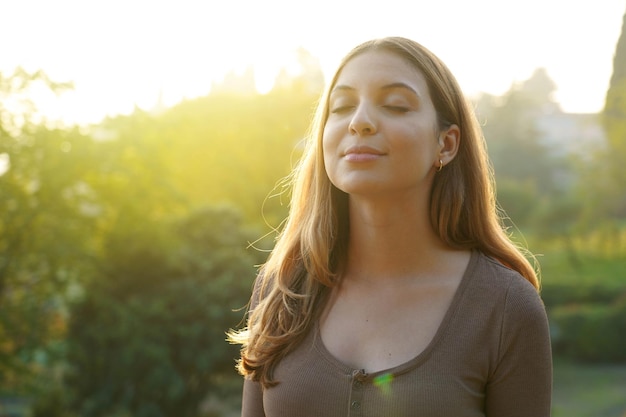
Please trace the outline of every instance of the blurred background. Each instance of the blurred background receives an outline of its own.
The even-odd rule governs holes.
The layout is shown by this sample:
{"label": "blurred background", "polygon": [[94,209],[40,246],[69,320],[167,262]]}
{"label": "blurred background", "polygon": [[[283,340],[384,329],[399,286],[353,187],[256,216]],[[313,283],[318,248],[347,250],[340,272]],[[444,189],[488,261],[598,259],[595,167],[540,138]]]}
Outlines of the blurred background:
{"label": "blurred background", "polygon": [[264,261],[288,209],[288,191],[279,183],[297,161],[318,96],[341,56],[357,43],[375,37],[401,34],[423,43],[447,63],[476,107],[496,173],[499,202],[507,214],[511,235],[537,255],[542,269],[542,293],[550,318],[555,358],[554,416],[625,417],[626,411],[626,36],[623,21],[626,5],[622,0],[582,1],[551,0],[499,1],[494,0],[417,2],[243,0],[238,2],[192,1],[24,1],[3,3],[0,12],[0,417],[199,417],[239,415],[241,380],[233,368],[238,349],[224,342],[226,330],[240,326],[257,267]]}

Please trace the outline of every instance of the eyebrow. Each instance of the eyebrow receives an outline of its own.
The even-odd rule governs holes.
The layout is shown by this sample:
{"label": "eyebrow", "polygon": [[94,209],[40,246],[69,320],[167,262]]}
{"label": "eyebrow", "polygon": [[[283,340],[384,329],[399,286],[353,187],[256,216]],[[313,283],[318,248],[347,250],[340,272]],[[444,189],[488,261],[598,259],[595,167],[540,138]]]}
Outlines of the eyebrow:
{"label": "eyebrow", "polygon": [[[413,88],[407,84],[402,82],[394,82],[392,83],[383,85],[380,89],[385,90],[400,88],[408,90],[418,97],[421,95]],[[354,91],[356,88],[346,85],[336,85],[331,92],[331,94],[337,91]]]}

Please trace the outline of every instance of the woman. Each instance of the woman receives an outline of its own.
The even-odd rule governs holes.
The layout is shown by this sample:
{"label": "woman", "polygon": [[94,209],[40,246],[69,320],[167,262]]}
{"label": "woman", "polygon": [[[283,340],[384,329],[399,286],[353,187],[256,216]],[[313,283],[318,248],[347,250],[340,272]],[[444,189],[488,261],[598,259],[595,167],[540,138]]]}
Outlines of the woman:
{"label": "woman", "polygon": [[229,334],[231,340],[243,345],[238,369],[245,376],[242,416],[498,416],[550,416],[551,356],[546,313],[537,292],[539,282],[531,265],[504,233],[496,207],[490,169],[480,129],[455,79],[444,64],[423,46],[405,38],[386,38],[360,44],[345,57],[321,100],[306,151],[293,176],[293,191],[289,217],[269,259],[261,269],[252,298],[247,329]]}

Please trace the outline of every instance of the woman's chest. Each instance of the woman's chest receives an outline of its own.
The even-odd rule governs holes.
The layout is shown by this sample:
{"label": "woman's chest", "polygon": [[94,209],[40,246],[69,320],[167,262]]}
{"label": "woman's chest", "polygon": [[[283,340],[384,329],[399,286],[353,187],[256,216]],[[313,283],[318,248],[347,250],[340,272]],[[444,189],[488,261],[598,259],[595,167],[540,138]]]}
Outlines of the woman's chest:
{"label": "woman's chest", "polygon": [[442,326],[454,295],[454,287],[439,286],[431,288],[402,292],[381,292],[340,295],[333,300],[320,323],[320,336],[324,345],[333,357],[355,369],[363,369],[369,372],[392,368],[408,361],[417,356],[429,346]]}
{"label": "woman's chest", "polygon": [[432,351],[427,357],[416,358],[395,368],[375,373],[367,373],[341,363],[326,350],[320,340],[311,337],[295,351],[284,359],[276,369],[277,386],[265,390],[263,399],[266,417],[289,415],[295,417],[342,416],[423,416],[421,417],[448,415],[473,417],[483,415],[486,373],[480,365],[473,365],[462,359],[463,354],[448,352],[445,356]]}

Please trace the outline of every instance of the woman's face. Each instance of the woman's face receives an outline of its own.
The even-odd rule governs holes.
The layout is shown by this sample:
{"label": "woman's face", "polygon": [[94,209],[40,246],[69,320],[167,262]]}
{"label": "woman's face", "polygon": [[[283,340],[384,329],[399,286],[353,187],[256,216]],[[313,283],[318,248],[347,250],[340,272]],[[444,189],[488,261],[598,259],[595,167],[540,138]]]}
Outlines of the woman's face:
{"label": "woman's face", "polygon": [[423,75],[398,55],[387,51],[369,51],[352,58],[341,71],[329,97],[329,113],[323,133],[323,147],[325,168],[332,183],[341,190],[349,194],[369,195],[430,190],[434,173],[439,163],[440,140],[438,140],[437,116]]}

